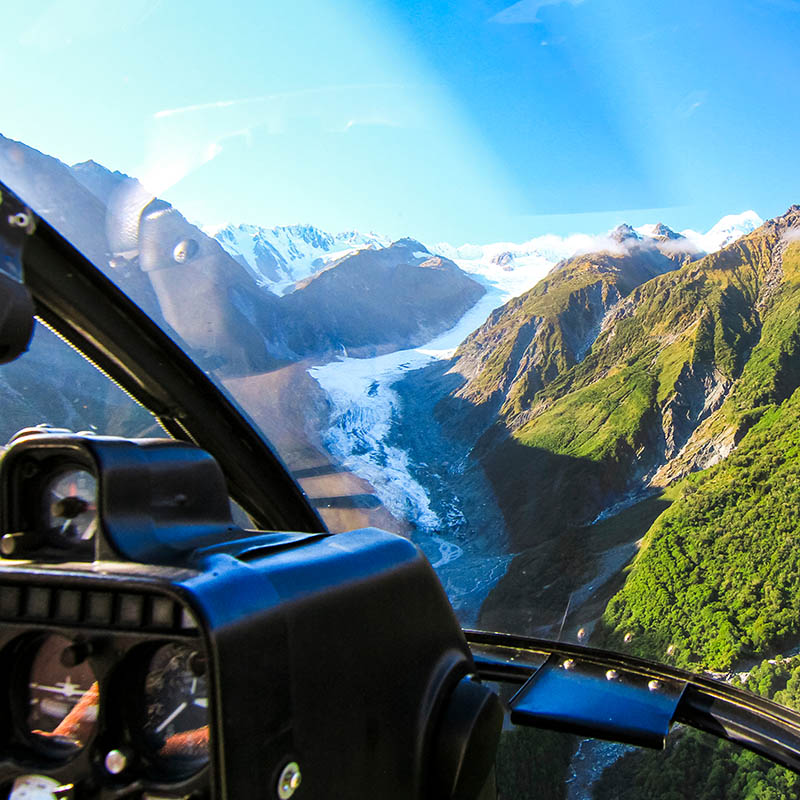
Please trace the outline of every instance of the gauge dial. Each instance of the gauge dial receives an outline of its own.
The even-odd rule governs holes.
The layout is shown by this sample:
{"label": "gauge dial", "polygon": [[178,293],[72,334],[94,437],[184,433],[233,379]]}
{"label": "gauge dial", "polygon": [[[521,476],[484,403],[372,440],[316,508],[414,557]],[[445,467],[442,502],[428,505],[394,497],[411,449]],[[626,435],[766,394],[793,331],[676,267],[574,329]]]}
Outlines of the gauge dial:
{"label": "gauge dial", "polygon": [[205,763],[208,759],[209,742],[208,731],[208,699],[205,657],[196,647],[173,643],[162,646],[151,658],[145,680],[144,694],[145,710],[144,733],[149,746],[162,762],[172,765]]}
{"label": "gauge dial", "polygon": [[60,543],[71,545],[92,540],[95,534],[97,525],[97,483],[94,475],[84,468],[76,467],[58,473],[47,484],[44,492],[45,516],[47,527]]}
{"label": "gauge dial", "polygon": [[60,792],[62,782],[44,775],[29,774],[16,778],[8,796],[8,800],[57,800],[62,796]]}
{"label": "gauge dial", "polygon": [[87,661],[71,666],[64,666],[75,661],[69,657],[74,651],[74,643],[65,637],[54,634],[44,639],[33,658],[28,678],[28,707],[27,722],[30,733],[50,741],[77,749],[83,746],[91,735],[96,725],[98,704],[98,685],[92,669]]}

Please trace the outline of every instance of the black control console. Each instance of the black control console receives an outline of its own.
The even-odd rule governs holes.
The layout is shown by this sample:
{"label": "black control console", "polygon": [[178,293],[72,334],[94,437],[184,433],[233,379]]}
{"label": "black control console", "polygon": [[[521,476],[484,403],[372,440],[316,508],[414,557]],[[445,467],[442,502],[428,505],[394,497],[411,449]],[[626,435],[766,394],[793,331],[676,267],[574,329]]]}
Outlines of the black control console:
{"label": "black control console", "polygon": [[194,446],[171,440],[130,440],[30,429],[15,436],[0,463],[0,675],[0,795],[12,798],[291,798],[477,798],[487,782],[502,721],[502,709],[495,695],[472,678],[474,667],[468,647],[435,572],[408,540],[370,528],[338,535],[247,531],[233,524],[224,478],[214,459]]}

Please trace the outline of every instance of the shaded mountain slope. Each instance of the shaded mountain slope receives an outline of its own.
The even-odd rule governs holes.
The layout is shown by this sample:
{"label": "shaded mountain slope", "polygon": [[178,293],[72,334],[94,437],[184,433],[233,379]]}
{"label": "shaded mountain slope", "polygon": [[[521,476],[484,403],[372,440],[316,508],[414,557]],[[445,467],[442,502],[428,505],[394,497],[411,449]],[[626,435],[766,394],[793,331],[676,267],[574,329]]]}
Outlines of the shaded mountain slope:
{"label": "shaded mountain slope", "polygon": [[485,289],[448,259],[430,254],[422,244],[410,239],[402,239],[385,248],[361,250],[340,260],[330,267],[299,284],[297,290],[279,299],[285,315],[287,344],[297,354],[338,350],[345,347],[351,355],[374,355],[378,352],[422,344],[453,325],[485,293]]}
{"label": "shaded mountain slope", "polygon": [[[415,240],[401,240],[390,247],[365,249],[349,254],[298,286],[292,294],[279,297],[258,284],[251,267],[226,253],[220,243],[189,222],[171,205],[153,197],[134,179],[90,161],[70,167],[23,144],[0,136],[0,176],[111,278],[151,316],[176,337],[199,364],[227,377],[268,371],[309,356],[326,359],[343,348],[367,354],[419,344],[450,328],[486,291],[448,259],[432,255]],[[311,253],[360,243],[359,235],[341,235],[335,242],[309,226],[279,229],[277,241],[287,241],[283,264],[295,263]],[[298,249],[297,237],[303,237],[309,253]]]}
{"label": "shaded mountain slope", "polygon": [[109,249],[105,234],[105,205],[73,175],[69,167],[57,160],[19,142],[8,139],[0,135],[0,178],[27,203],[61,232],[93,262],[104,265],[107,261]]}

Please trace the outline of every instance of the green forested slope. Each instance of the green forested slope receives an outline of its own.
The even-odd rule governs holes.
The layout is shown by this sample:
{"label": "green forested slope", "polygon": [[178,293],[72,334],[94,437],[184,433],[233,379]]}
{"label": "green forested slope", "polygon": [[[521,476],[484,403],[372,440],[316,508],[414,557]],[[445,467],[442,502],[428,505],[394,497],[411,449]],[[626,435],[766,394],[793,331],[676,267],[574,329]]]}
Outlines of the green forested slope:
{"label": "green forested slope", "polygon": [[733,454],[716,466],[685,479],[679,488],[679,497],[651,528],[622,590],[609,603],[598,642],[620,649],[627,634],[634,634],[629,646],[638,654],[664,660],[669,647],[674,663],[682,667],[727,670],[743,657],[767,653],[800,637],[800,390],[779,406],[766,409]]}
{"label": "green forested slope", "polygon": [[670,242],[670,250],[662,252],[660,242],[638,240],[627,230],[618,229],[616,251],[581,254],[561,264],[533,288],[492,313],[486,323],[468,337],[459,348],[452,371],[467,378],[454,397],[489,415],[502,408],[504,417],[513,416],[524,410],[530,398],[584,357],[607,310],[641,283],[672,269],[696,255],[688,241]]}
{"label": "green forested slope", "polygon": [[[677,730],[671,734],[666,753],[639,751],[629,753],[604,771],[594,789],[593,800],[726,800],[794,800],[800,795],[800,776],[792,772],[731,744],[695,731]],[[765,661],[751,671],[745,685],[750,690],[796,709],[800,701],[800,664],[779,658],[772,663]]]}
{"label": "green forested slope", "polygon": [[640,751],[624,755],[620,760],[605,770],[594,788],[593,800],[796,800],[800,786],[800,776],[748,751],[744,751],[731,744],[694,731],[676,732],[665,753]]}
{"label": "green forested slope", "polygon": [[616,648],[623,645],[626,634],[634,634],[629,646],[639,654],[663,659],[668,648],[678,666],[726,670],[742,658],[769,653],[800,638],[800,428],[800,286],[800,248],[796,242],[785,249],[782,262],[783,279],[764,311],[760,336],[718,417],[746,432],[733,454],[717,465],[685,479],[673,489],[678,499],[653,525],[621,591],[610,602],[596,636],[598,641]]}

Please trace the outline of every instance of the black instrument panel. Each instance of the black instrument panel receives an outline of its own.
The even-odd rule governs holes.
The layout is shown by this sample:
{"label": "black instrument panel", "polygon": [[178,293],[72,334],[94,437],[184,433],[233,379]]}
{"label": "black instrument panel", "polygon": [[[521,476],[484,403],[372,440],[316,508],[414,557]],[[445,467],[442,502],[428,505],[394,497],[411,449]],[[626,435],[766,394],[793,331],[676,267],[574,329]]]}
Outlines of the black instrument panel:
{"label": "black instrument panel", "polygon": [[203,798],[209,796],[210,730],[210,702],[206,650],[194,617],[177,598],[150,589],[137,591],[121,586],[117,575],[114,587],[103,576],[82,577],[67,572],[62,579],[15,581],[0,575],[0,685],[6,689],[0,696],[0,797],[78,797],[73,787],[100,797],[126,796],[131,789],[143,792],[135,796]]}
{"label": "black instrument panel", "polygon": [[[370,528],[339,534],[245,530],[232,521],[226,480],[214,458],[189,443],[158,439],[130,440],[46,429],[20,432],[0,460],[0,797],[111,800],[201,800],[208,797],[289,798],[299,789],[307,797],[446,797],[461,780],[484,787],[503,719],[497,695],[471,681],[472,658],[445,592],[422,552],[405,538]],[[435,749],[470,753],[456,759],[432,758]]]}

